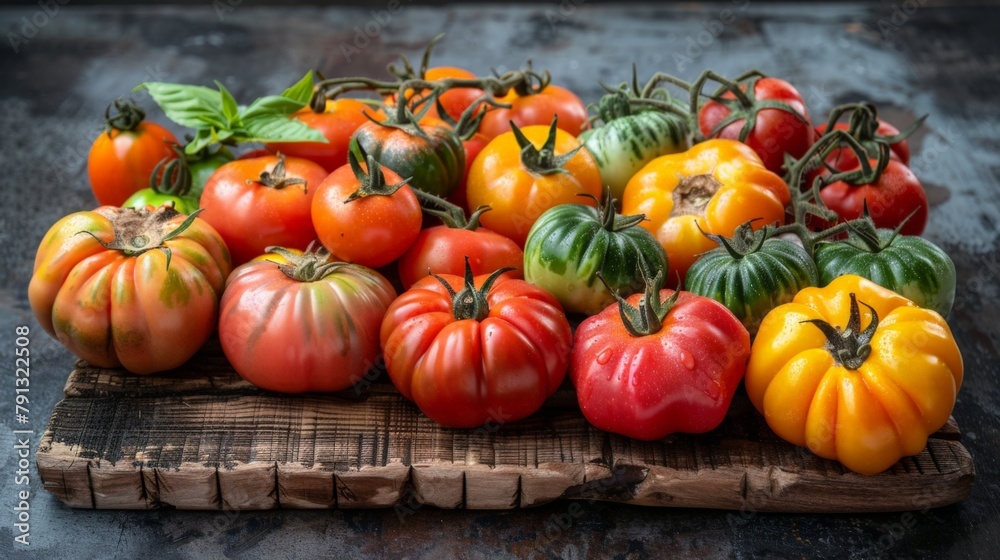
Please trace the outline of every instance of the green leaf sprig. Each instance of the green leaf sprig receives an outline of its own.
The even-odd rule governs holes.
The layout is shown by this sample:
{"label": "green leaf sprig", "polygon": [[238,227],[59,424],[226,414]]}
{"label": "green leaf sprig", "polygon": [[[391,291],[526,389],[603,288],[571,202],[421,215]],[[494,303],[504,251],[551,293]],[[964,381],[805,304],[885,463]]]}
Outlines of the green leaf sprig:
{"label": "green leaf sprig", "polygon": [[240,106],[223,84],[216,81],[217,89],[201,86],[156,82],[147,82],[139,85],[136,89],[145,88],[168,117],[179,125],[194,129],[195,136],[185,147],[186,154],[193,154],[215,143],[276,142],[311,141],[326,143],[326,139],[318,132],[291,115],[308,104],[313,91],[313,72],[309,71],[301,80],[278,95],[262,97],[245,106]]}

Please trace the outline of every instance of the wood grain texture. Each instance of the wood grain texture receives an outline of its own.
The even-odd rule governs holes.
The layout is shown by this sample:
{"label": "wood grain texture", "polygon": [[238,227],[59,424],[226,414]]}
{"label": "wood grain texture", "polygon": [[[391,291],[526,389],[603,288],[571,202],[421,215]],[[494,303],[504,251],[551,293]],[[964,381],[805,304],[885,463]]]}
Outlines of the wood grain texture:
{"label": "wood grain texture", "polygon": [[776,438],[741,390],[722,426],[706,435],[676,435],[650,443],[595,430],[578,412],[571,386],[559,390],[538,414],[518,422],[475,429],[448,429],[435,424],[376,373],[368,386],[331,395],[288,396],[261,391],[239,379],[220,353],[217,343],[210,343],[186,366],[169,374],[141,377],[78,363],[65,385],[66,398],[56,406],[37,453],[37,463],[45,488],[72,507],[104,509],[140,509],[155,508],[250,510],[278,508],[352,508],[433,506],[441,508],[504,509],[535,506],[560,499],[620,501],[641,505],[786,512],[852,512],[919,510],[958,502],[968,496],[976,473],[970,456],[958,440],[960,433],[953,419],[930,440],[926,449],[876,476],[861,476]]}

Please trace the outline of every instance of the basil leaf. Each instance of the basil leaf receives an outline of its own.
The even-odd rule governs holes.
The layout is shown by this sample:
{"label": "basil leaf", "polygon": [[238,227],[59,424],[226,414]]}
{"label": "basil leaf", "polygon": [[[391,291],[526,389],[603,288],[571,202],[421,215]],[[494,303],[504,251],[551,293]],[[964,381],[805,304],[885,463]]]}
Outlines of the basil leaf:
{"label": "basil leaf", "polygon": [[256,100],[242,111],[240,116],[245,122],[260,117],[285,116],[290,115],[305,106],[304,104],[292,99],[287,98],[280,96],[268,96]]}
{"label": "basil leaf", "polygon": [[297,83],[282,92],[281,96],[296,101],[301,102],[303,106],[309,103],[313,92],[313,83],[314,85],[313,71],[309,70]]}
{"label": "basil leaf", "polygon": [[206,87],[156,82],[147,82],[139,86],[147,89],[154,100],[163,110],[166,116],[181,126],[198,129],[209,127],[228,128],[222,106],[221,92]]}
{"label": "basil leaf", "polygon": [[215,81],[221,96],[222,108],[222,112],[229,126],[232,127],[238,125],[240,120],[238,105],[235,99],[220,81]]}
{"label": "basil leaf", "polygon": [[251,119],[244,118],[244,128],[247,136],[240,136],[239,141],[247,142],[314,141],[324,143],[328,142],[323,135],[300,121],[288,117],[284,115],[272,114],[260,114]]}
{"label": "basil leaf", "polygon": [[199,128],[196,132],[195,136],[185,147],[185,153],[193,155],[198,152],[214,143],[213,134],[212,130],[208,128]]}

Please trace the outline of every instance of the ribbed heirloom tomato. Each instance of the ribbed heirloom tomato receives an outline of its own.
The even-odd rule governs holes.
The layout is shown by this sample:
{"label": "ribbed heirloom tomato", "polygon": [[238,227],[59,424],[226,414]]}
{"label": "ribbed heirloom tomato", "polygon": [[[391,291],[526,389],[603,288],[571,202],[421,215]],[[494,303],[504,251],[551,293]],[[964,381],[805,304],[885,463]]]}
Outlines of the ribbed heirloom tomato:
{"label": "ribbed heirloom tomato", "polygon": [[384,313],[396,294],[389,282],[375,271],[359,265],[334,261],[325,250],[301,252],[272,247],[273,253],[237,268],[228,279],[220,310],[219,337],[223,350],[233,367],[244,379],[261,388],[286,393],[313,391],[326,392],[344,389],[359,381],[375,365],[380,352],[379,330]]}
{"label": "ribbed heirloom tomato", "polygon": [[668,253],[672,276],[666,280],[672,285],[676,280],[674,274],[684,275],[698,256],[715,248],[716,244],[703,233],[731,236],[739,225],[749,220],[760,218],[752,224],[756,230],[766,224],[784,223],[786,206],[791,198],[788,187],[780,177],[765,168],[756,153],[746,145],[732,140],[717,139],[697,144],[688,151],[659,157],[648,164],[628,182],[622,201],[622,213],[627,214],[645,214],[647,221],[639,223],[654,235]]}
{"label": "ribbed heirloom tomato", "polygon": [[264,253],[269,245],[305,249],[317,236],[310,219],[311,205],[317,187],[328,174],[320,165],[308,160],[271,155],[244,160],[235,160],[220,167],[207,183],[201,197],[204,219],[214,226],[226,241],[232,255],[234,264],[238,265]]}
{"label": "ribbed heirloom tomato", "polygon": [[143,120],[146,114],[132,102],[119,100],[113,104],[119,113],[110,117],[110,105],[106,113],[106,132],[101,134],[92,144],[88,158],[88,175],[92,190],[100,205],[120,206],[133,193],[149,186],[151,174],[158,163],[167,158],[177,158],[178,154],[173,148],[177,143],[176,137],[168,130],[160,125]]}
{"label": "ribbed heirloom tomato", "polygon": [[843,275],[824,288],[805,288],[790,303],[777,307],[763,319],[752,348],[745,385],[751,400],[777,435],[824,458],[837,460],[849,469],[864,474],[875,474],[889,468],[903,456],[915,455],[926,447],[928,436],[941,428],[948,420],[963,380],[963,359],[948,325],[937,312],[917,307],[911,301],[856,275]]}
{"label": "ribbed heirloom tomato", "polygon": [[581,410],[588,421],[600,429],[643,440],[659,439],[675,432],[698,433],[709,431],[721,423],[744,374],[750,349],[749,334],[736,317],[719,302],[690,293],[662,289],[664,272],[660,270],[651,280],[647,270],[645,291],[624,299],[582,322],[576,331],[569,373],[576,390]]}
{"label": "ribbed heirloom tomato", "polygon": [[105,206],[95,210],[70,214],[52,226],[40,243],[28,292],[32,310],[42,327],[72,352],[98,367],[123,367],[140,375],[179,367],[199,349],[215,329],[219,298],[231,267],[226,245],[212,227],[194,214],[186,216],[166,206],[138,210]]}
{"label": "ribbed heirloom tomato", "polygon": [[381,341],[387,370],[395,386],[430,418],[448,427],[477,427],[489,421],[502,423],[525,418],[539,409],[544,401],[558,388],[565,376],[572,336],[569,324],[558,303],[549,293],[522,280],[505,277],[503,268],[488,276],[474,277],[467,265],[465,276],[444,275],[423,278],[393,302],[386,314],[381,330]]}
{"label": "ribbed heirloom tomato", "polygon": [[602,193],[600,173],[594,159],[573,136],[557,127],[555,118],[550,126],[530,126],[521,130],[516,128],[495,138],[484,148],[471,167],[467,182],[467,199],[470,207],[489,206],[493,209],[483,216],[481,220],[484,226],[523,245],[533,224],[543,212],[559,204],[588,202],[576,195],[589,194],[594,198],[587,204],[594,206]]}

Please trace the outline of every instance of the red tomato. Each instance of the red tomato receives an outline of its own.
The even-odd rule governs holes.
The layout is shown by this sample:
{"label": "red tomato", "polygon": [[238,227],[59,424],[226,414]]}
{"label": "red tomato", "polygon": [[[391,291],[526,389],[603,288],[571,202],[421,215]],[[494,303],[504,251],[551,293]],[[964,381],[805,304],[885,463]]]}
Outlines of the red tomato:
{"label": "red tomato", "polygon": [[149,187],[152,173],[157,164],[165,159],[175,159],[180,156],[173,148],[179,143],[170,131],[158,124],[142,120],[146,114],[133,103],[119,100],[114,105],[119,111],[118,115],[110,117],[110,105],[107,112],[107,131],[96,138],[91,147],[88,158],[88,175],[92,190],[100,205],[120,206],[136,191]]}
{"label": "red tomato", "polygon": [[466,278],[450,275],[423,278],[396,299],[387,312],[381,328],[381,341],[387,370],[394,384],[405,397],[414,401],[428,417],[448,427],[476,427],[490,421],[501,423],[522,419],[537,411],[564,379],[572,337],[569,324],[557,300],[547,292],[524,281],[499,275],[473,277],[467,268]]}
{"label": "red tomato", "polygon": [[[726,103],[710,100],[701,107],[698,117],[700,131],[707,138],[724,138],[742,141],[756,151],[769,171],[781,174],[786,153],[798,159],[805,154],[815,141],[815,135],[806,106],[801,96],[792,85],[781,79],[765,77],[753,81],[752,105],[748,107],[741,106],[733,92],[728,90],[720,96]],[[797,115],[782,109],[770,108],[760,109],[757,102],[780,102],[788,105]],[[754,124],[745,138],[741,138],[741,132],[748,117],[758,110]],[[718,131],[714,130],[735,112],[740,117]],[[748,83],[742,83],[739,90],[746,92]]]}
{"label": "red tomato", "polygon": [[655,288],[628,298],[629,317],[635,317],[640,307],[649,302],[658,323],[633,333],[642,320],[627,324],[621,315],[622,301],[583,321],[576,330],[569,374],[576,389],[581,410],[590,423],[599,429],[643,440],[655,440],[676,432],[699,433],[713,429],[721,423],[744,374],[750,351],[750,338],[747,330],[725,306],[715,300],[681,291],[674,302],[669,302],[674,290],[658,290],[660,282]]}
{"label": "red tomato", "polygon": [[449,274],[458,276],[464,273],[465,260],[467,257],[474,275],[486,274],[501,268],[515,268],[508,275],[515,278],[523,278],[523,252],[513,240],[481,227],[472,230],[445,225],[441,225],[422,230],[412,245],[400,259],[398,264],[399,276],[403,287],[407,289],[420,279],[432,274]]}
{"label": "red tomato", "polygon": [[367,165],[363,167],[351,152],[349,156],[350,162],[330,174],[318,187],[311,211],[312,220],[321,243],[339,258],[374,268],[388,264],[400,257],[413,243],[422,228],[422,214],[420,204],[410,187],[396,172],[380,165],[369,155]]}
{"label": "red tomato", "polygon": [[[853,169],[859,166],[857,155],[850,147],[840,146],[832,151],[827,158],[827,164],[836,169]],[[910,150],[907,140],[904,139],[890,145],[890,157],[908,166],[910,158]],[[896,127],[879,119],[876,134],[880,136],[895,136],[900,132]],[[848,131],[851,126],[847,123],[836,123],[835,129]],[[864,146],[872,157],[877,157],[878,151],[877,147]],[[826,132],[827,124],[823,123],[816,128],[817,134],[821,136]]]}
{"label": "red tomato", "polygon": [[375,364],[380,353],[379,330],[384,313],[397,294],[388,281],[375,271],[359,265],[332,262],[326,252],[299,254],[279,250],[281,254],[250,262],[236,269],[229,278],[221,303],[218,332],[223,351],[235,370],[246,380],[260,388],[287,393],[314,391],[328,392],[344,389],[360,381]]}
{"label": "red tomato", "polygon": [[355,99],[326,100],[326,107],[324,113],[317,113],[307,106],[294,114],[295,118],[321,133],[329,143],[315,142],[286,142],[266,144],[267,149],[275,153],[280,152],[286,156],[307,159],[321,165],[327,172],[331,172],[347,163],[347,150],[352,135],[362,125],[369,121],[364,112],[371,114],[373,110],[367,105]]}
{"label": "red tomato", "polygon": [[[874,184],[853,185],[844,181],[838,181],[821,188],[820,195],[823,202],[840,217],[840,222],[862,217],[866,200],[872,219],[878,228],[896,229],[913,212],[900,231],[904,235],[919,235],[923,232],[928,216],[928,203],[925,190],[917,178],[907,166],[898,161],[890,159],[884,171]],[[877,160],[870,160],[872,166],[877,167]]]}
{"label": "red tomato", "polygon": [[202,217],[221,234],[230,250],[235,265],[242,264],[264,253],[267,246],[277,246],[304,249],[317,238],[311,222],[311,204],[317,187],[328,174],[321,166],[308,160],[270,155],[257,158],[232,161],[220,167],[207,181],[200,202],[204,210]]}
{"label": "red tomato", "polygon": [[522,96],[513,89],[498,101],[511,104],[511,108],[497,108],[489,110],[484,116],[479,129],[480,133],[491,139],[511,130],[510,121],[520,128],[532,125],[550,125],[554,116],[558,115],[559,128],[567,132],[574,137],[578,136],[586,124],[588,117],[586,106],[573,92],[559,86],[548,85],[540,91]]}

